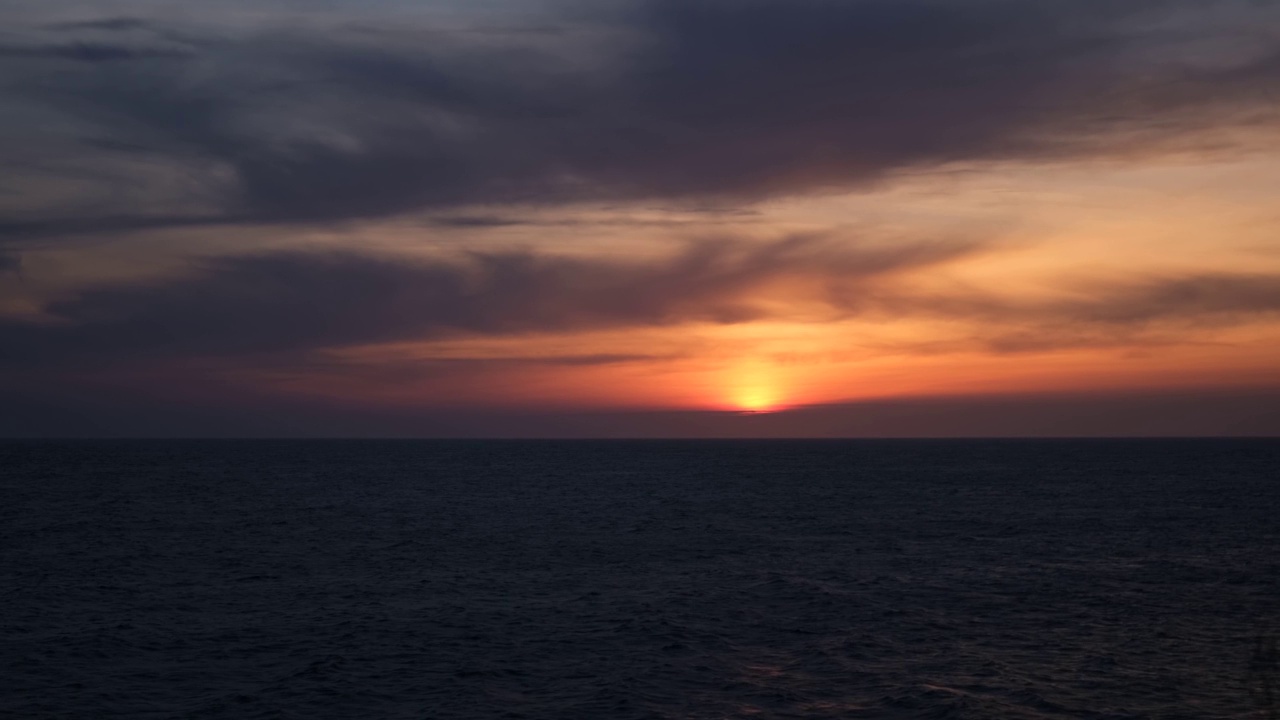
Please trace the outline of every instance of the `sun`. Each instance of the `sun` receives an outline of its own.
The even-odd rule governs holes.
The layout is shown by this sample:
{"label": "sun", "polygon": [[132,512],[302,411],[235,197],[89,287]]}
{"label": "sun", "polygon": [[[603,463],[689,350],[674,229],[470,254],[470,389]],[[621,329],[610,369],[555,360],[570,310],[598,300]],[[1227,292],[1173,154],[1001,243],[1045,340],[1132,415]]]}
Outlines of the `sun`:
{"label": "sun", "polygon": [[741,390],[734,400],[742,411],[750,413],[765,413],[772,412],[777,406],[776,394],[766,388],[751,388]]}
{"label": "sun", "polygon": [[750,361],[736,368],[729,378],[728,399],[730,403],[743,413],[769,413],[778,410],[782,399],[782,390],[776,370],[771,364],[758,361]]}

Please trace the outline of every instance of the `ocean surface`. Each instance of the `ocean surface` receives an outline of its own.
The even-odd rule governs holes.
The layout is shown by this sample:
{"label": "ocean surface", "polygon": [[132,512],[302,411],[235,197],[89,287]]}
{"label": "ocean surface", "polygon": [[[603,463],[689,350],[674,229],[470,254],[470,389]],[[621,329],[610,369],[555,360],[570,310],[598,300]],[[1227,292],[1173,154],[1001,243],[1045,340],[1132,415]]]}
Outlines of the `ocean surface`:
{"label": "ocean surface", "polygon": [[0,718],[651,718],[1264,718],[1257,689],[1277,680],[1260,648],[1280,630],[1280,441],[1192,441],[434,442],[427,441],[0,442]]}

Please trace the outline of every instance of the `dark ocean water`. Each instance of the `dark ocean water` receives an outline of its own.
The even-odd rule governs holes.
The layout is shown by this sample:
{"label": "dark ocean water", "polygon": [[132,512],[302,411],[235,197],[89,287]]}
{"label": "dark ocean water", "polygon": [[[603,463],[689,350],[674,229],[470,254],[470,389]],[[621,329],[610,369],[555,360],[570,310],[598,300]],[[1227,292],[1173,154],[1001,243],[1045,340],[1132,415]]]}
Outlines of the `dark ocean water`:
{"label": "dark ocean water", "polygon": [[1257,639],[1280,629],[1280,441],[738,442],[172,442],[0,443],[0,718],[1261,718],[1249,688],[1266,682],[1266,671],[1249,670]]}

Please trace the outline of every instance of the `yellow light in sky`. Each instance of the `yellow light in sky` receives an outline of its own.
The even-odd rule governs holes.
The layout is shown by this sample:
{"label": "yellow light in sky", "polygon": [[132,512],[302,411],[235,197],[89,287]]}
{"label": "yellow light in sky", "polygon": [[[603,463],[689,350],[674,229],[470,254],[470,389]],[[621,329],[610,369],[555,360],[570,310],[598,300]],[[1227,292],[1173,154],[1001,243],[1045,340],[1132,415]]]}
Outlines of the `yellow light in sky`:
{"label": "yellow light in sky", "polygon": [[778,408],[781,395],[777,376],[768,365],[758,362],[752,362],[741,367],[735,374],[731,389],[731,401],[744,412],[770,412]]}
{"label": "yellow light in sky", "polygon": [[767,389],[752,389],[743,392],[737,399],[737,403],[744,411],[753,412],[771,412],[776,406],[776,399]]}

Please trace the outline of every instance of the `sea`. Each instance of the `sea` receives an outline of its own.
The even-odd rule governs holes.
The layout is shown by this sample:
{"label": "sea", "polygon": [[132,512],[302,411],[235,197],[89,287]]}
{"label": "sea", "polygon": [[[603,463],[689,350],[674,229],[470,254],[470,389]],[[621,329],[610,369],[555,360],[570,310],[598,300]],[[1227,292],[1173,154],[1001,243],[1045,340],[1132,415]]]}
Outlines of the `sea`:
{"label": "sea", "polygon": [[0,443],[0,718],[685,719],[775,718],[1188,719],[1275,717],[1280,688],[1275,647],[1280,625],[1280,440],[838,441],[8,441]]}

